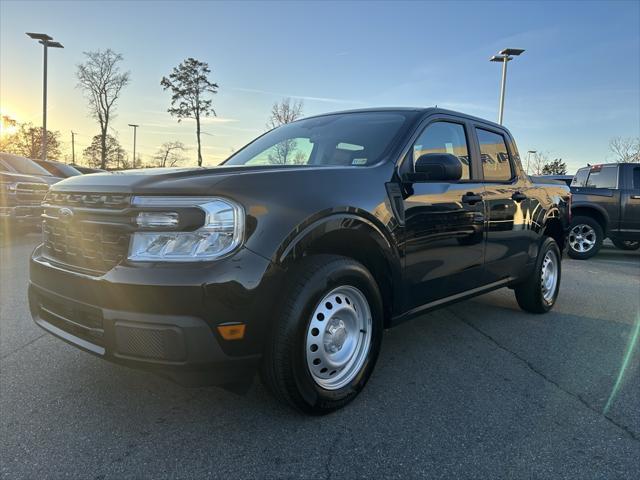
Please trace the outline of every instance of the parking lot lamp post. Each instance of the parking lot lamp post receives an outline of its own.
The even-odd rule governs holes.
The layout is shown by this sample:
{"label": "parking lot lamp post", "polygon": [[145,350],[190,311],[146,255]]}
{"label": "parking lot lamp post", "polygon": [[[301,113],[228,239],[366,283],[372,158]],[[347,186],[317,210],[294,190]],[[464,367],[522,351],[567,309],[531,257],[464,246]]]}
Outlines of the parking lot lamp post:
{"label": "parking lot lamp post", "polygon": [[509,49],[511,48],[500,51],[498,55],[495,55],[490,58],[490,62],[502,62],[502,72],[498,119],[499,124],[503,124],[503,116],[506,87],[507,63],[512,60],[514,56],[520,56],[524,51],[524,49]]}
{"label": "parking lot lamp post", "polygon": [[75,135],[78,133],[71,131],[72,139],[72,164],[76,165],[75,164]]}
{"label": "parking lot lamp post", "polygon": [[137,129],[139,126],[139,124],[128,124],[128,126],[133,127],[134,131],[133,153],[133,167],[135,170],[136,164],[136,137]]}
{"label": "parking lot lamp post", "polygon": [[39,43],[43,45],[44,49],[43,87],[43,118],[41,155],[41,159],[44,161],[47,157],[47,74],[48,52],[48,48],[64,48],[63,45],[58,42],[54,42],[52,37],[46,34],[38,33],[31,33],[27,32],[26,34],[31,38],[39,41]]}

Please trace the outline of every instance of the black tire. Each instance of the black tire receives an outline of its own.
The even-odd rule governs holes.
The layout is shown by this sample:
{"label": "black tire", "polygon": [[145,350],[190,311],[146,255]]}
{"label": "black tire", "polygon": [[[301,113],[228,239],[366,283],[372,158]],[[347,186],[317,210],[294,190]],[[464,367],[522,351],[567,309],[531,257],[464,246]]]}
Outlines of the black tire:
{"label": "black tire", "polygon": [[[381,295],[372,274],[361,264],[349,258],[332,255],[314,255],[304,259],[292,267],[282,299],[282,304],[275,319],[268,338],[261,370],[261,377],[268,389],[280,400],[307,414],[323,415],[343,407],[353,400],[364,387],[373,370],[380,350],[383,327],[383,309]],[[363,294],[369,307],[371,315],[371,341],[367,353],[363,353],[363,364],[348,384],[341,388],[328,390],[322,387],[314,380],[307,362],[308,329],[320,301],[335,288],[344,285],[353,287]]]}
{"label": "black tire", "polygon": [[[525,281],[515,286],[514,290],[519,307],[528,312],[540,314],[548,312],[552,308],[556,301],[559,290],[561,278],[561,255],[557,244],[553,238],[546,237],[540,248],[534,269]],[[542,271],[547,254],[555,256],[555,263],[557,266],[557,277],[552,294],[546,298],[543,290]]]}
{"label": "black tire", "polygon": [[[572,219],[570,230],[567,241],[569,245],[568,250],[568,254],[572,259],[586,260],[596,255],[601,248],[604,239],[604,235],[602,227],[594,218],[587,216],[577,216]],[[588,241],[593,237],[593,245],[588,249],[581,251],[576,248],[579,244],[586,245],[578,241],[576,235],[585,230],[590,230]]]}
{"label": "black tire", "polygon": [[622,250],[631,251],[638,250],[640,247],[640,241],[620,240],[616,239],[612,239],[612,241],[615,247]]}

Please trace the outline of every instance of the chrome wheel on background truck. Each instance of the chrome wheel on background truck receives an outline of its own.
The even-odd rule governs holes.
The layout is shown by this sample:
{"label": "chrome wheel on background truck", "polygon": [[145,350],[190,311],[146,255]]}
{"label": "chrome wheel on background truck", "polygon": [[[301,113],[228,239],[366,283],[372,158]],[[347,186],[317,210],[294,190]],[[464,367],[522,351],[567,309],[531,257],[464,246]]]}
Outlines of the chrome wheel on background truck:
{"label": "chrome wheel on background truck", "polygon": [[603,229],[597,221],[591,217],[585,216],[576,216],[572,221],[568,237],[568,245],[569,243],[568,253],[571,258],[578,259],[587,259],[596,255],[601,248],[604,237]]}

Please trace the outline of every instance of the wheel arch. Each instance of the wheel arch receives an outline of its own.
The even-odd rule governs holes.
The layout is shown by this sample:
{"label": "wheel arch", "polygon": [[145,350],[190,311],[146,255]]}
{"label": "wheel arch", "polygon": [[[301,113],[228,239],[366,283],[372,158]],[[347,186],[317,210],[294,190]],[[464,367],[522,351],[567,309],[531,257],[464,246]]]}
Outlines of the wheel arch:
{"label": "wheel arch", "polygon": [[604,209],[598,206],[589,204],[578,204],[573,204],[571,211],[574,218],[578,216],[587,216],[592,218],[598,222],[602,228],[603,232],[607,235],[608,229],[609,219],[608,215]]}
{"label": "wheel arch", "polygon": [[543,233],[543,237],[550,237],[554,239],[558,245],[560,252],[563,252],[566,244],[567,234],[568,233],[566,228],[562,221],[559,218],[555,217],[553,218],[549,218],[545,223]]}
{"label": "wheel arch", "polygon": [[372,273],[379,287],[383,300],[385,329],[390,325],[390,320],[398,306],[399,296],[396,291],[401,283],[401,268],[397,246],[389,233],[385,233],[386,227],[377,224],[377,219],[369,218],[362,212],[350,212],[331,213],[315,219],[296,229],[283,244],[277,254],[276,262],[286,269],[305,256],[316,254],[334,254],[351,258],[361,263]]}

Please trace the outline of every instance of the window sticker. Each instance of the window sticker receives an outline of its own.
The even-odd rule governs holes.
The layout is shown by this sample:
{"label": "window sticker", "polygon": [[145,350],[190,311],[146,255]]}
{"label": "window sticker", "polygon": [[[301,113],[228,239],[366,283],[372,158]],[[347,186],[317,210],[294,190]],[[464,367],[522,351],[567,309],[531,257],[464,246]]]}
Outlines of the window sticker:
{"label": "window sticker", "polygon": [[446,153],[454,155],[454,151],[453,144],[448,142],[446,142],[445,145]]}

